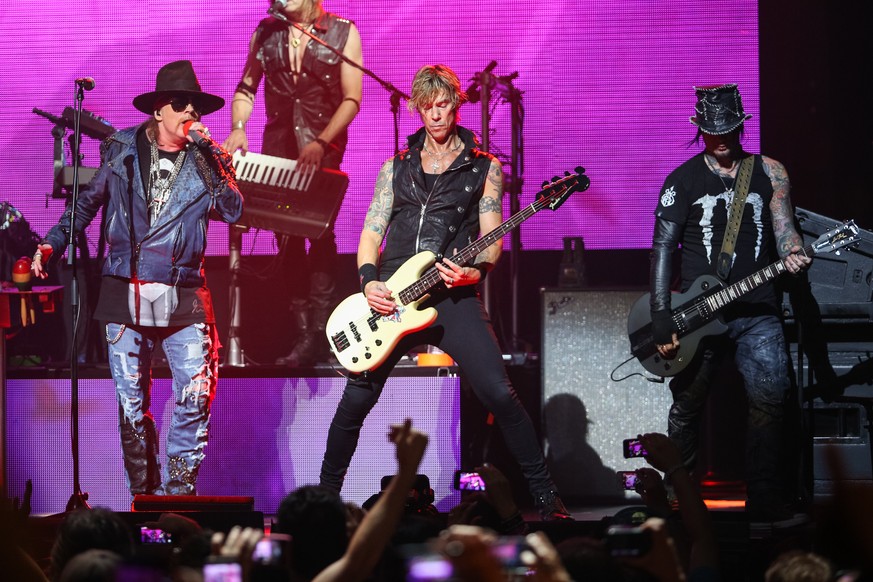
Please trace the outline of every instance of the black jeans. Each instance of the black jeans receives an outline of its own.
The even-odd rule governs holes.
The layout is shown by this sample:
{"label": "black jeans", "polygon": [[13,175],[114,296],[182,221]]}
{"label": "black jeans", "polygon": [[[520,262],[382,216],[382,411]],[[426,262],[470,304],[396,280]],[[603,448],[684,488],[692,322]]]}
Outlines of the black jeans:
{"label": "black jeans", "polygon": [[555,489],[529,415],[522,406],[509,380],[498,343],[483,305],[472,286],[433,296],[428,304],[437,308],[438,316],[431,326],[403,338],[384,364],[372,371],[351,377],[346,386],[329,430],[326,450],[321,471],[321,484],[337,491],[341,489],[344,477],[355,450],[364,420],[377,401],[389,375],[402,356],[415,346],[426,344],[438,347],[453,357],[470,383],[477,397],[494,416],[501,430],[508,448],[519,464],[527,480],[531,494],[535,496]]}

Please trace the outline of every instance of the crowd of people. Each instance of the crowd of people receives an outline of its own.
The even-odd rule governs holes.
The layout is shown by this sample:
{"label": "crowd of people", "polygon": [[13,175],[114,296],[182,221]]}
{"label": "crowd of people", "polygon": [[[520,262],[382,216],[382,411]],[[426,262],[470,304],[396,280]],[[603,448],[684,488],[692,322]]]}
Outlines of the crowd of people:
{"label": "crowd of people", "polygon": [[[334,490],[313,484],[288,493],[264,528],[234,526],[227,531],[209,531],[196,522],[197,514],[162,514],[156,522],[135,525],[106,508],[79,509],[64,515],[49,553],[34,552],[28,534],[35,518],[28,519],[30,492],[4,505],[0,527],[0,559],[5,579],[20,581],[108,582],[129,580],[210,582],[219,580],[260,581],[495,581],[529,579],[545,582],[719,581],[737,579],[737,564],[725,564],[707,507],[681,460],[680,448],[663,433],[640,434],[649,467],[638,469],[641,504],[602,519],[594,528],[583,529],[566,522],[545,530],[525,520],[515,505],[511,487],[495,466],[478,467],[486,490],[468,493],[449,513],[424,512],[408,496],[429,440],[408,421],[390,427],[388,437],[394,445],[398,467],[394,476],[368,511],[343,500]],[[830,506],[823,509],[817,531],[805,530],[808,535],[787,537],[770,547],[769,559],[755,570],[751,559],[744,579],[772,582],[845,582],[865,580],[870,571],[870,536],[862,533],[866,526],[863,510],[873,504],[873,489],[840,484]],[[838,518],[843,527],[829,530],[826,517]],[[139,532],[161,532],[158,539]]]}
{"label": "crowd of people", "polygon": [[[329,430],[318,484],[291,491],[277,509],[274,527],[208,532],[188,518],[169,514],[149,528],[149,539],[137,540],[119,516],[103,508],[70,513],[60,527],[49,559],[24,552],[19,533],[26,525],[27,501],[5,508],[0,551],[9,571],[19,580],[235,580],[411,580],[501,580],[522,576],[542,581],[591,580],[725,580],[711,518],[693,478],[701,414],[721,361],[733,354],[748,396],[747,483],[749,518],[769,523],[788,520],[793,514],[780,474],[783,399],[791,387],[777,291],[772,282],[761,285],[724,309],[726,333],[703,339],[690,365],[671,380],[672,401],[666,433],[640,435],[650,467],[637,470],[644,505],[630,523],[606,519],[597,534],[552,539],[526,522],[501,471],[488,465],[478,468],[486,491],[469,494],[447,515],[410,509],[408,495],[428,440],[408,422],[390,428],[398,463],[396,475],[366,509],[344,502],[340,493],[364,423],[400,358],[422,344],[437,346],[452,357],[495,420],[524,477],[540,519],[574,525],[551,476],[531,420],[510,383],[499,344],[477,287],[500,260],[502,243],[497,241],[463,264],[450,257],[502,223],[503,169],[497,157],[481,149],[474,133],[459,124],[459,108],[467,99],[456,73],[446,65],[423,65],[414,76],[408,107],[423,126],[381,167],[359,239],[357,262],[360,288],[370,315],[387,320],[400,319],[404,308],[398,297],[410,261],[424,250],[433,254],[437,281],[420,307],[436,309],[433,322],[398,338],[382,359],[364,372],[350,374]],[[222,108],[225,99],[203,91],[190,61],[178,60],[159,69],[154,90],[139,95],[132,104],[148,117],[142,124],[113,134],[104,142],[98,174],[37,246],[32,272],[43,279],[71,239],[102,212],[109,248],[95,318],[105,322],[110,368],[116,387],[124,465],[130,494],[193,495],[208,438],[211,406],[218,381],[218,333],[204,270],[207,225],[211,217],[232,224],[241,218],[244,204],[229,152],[249,150],[246,128],[262,80],[267,114],[262,153],[296,160],[300,170],[340,169],[351,124],[361,107],[363,58],[360,34],[352,22],[322,9],[320,0],[278,2],[253,33],[240,82],[233,96],[230,134],[221,146],[213,140],[202,118]],[[651,263],[651,333],[660,357],[671,361],[682,343],[683,322],[673,313],[673,252],[682,248],[681,291],[688,292],[702,276],[716,276],[726,285],[745,279],[777,260],[795,276],[811,266],[794,223],[787,171],[777,160],[743,150],[745,113],[736,84],[696,87],[695,125],[704,149],[668,175],[657,201]],[[335,298],[337,244],[332,230],[316,240],[280,235],[276,241],[288,304],[295,322],[294,347],[276,364],[301,368],[331,358],[323,331]],[[768,562],[766,580],[832,580],[837,567],[851,570],[843,580],[857,579],[868,568],[863,555],[795,547]],[[162,470],[155,423],[149,409],[152,357],[160,343],[172,371],[175,406]],[[848,490],[843,495],[863,504],[866,493]]]}

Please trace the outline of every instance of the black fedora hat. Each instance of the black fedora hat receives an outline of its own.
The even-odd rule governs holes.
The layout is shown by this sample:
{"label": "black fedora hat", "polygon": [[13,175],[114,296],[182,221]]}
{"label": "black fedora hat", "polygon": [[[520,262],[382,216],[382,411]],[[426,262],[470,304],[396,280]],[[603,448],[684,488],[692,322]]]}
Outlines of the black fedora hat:
{"label": "black fedora hat", "polygon": [[729,133],[741,125],[753,115],[744,113],[741,98],[736,84],[725,84],[716,86],[694,87],[698,100],[695,106],[696,115],[689,118],[690,122],[698,127],[702,132],[712,135],[720,135]]}
{"label": "black fedora hat", "polygon": [[140,111],[147,114],[153,114],[155,104],[160,98],[178,96],[190,96],[197,104],[200,115],[206,115],[222,108],[226,102],[223,98],[203,92],[198,81],[191,62],[187,60],[179,60],[165,65],[157,72],[155,90],[138,96],[133,101],[133,105]]}

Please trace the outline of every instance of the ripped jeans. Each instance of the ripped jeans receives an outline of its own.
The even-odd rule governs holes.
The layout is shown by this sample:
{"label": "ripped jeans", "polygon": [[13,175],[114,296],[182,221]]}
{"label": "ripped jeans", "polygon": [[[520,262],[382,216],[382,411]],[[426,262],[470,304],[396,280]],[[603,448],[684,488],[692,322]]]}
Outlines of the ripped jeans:
{"label": "ripped jeans", "polygon": [[711,387],[723,359],[730,351],[729,341],[736,346],[735,361],[737,369],[743,377],[749,406],[746,439],[746,473],[747,495],[750,501],[779,502],[785,483],[779,469],[783,450],[782,420],[785,397],[790,385],[788,374],[788,362],[782,324],[778,317],[771,315],[740,317],[728,322],[728,333],[703,339],[694,362],[670,382],[673,399],[668,421],[668,434],[679,446],[683,461],[689,467],[693,467],[696,460],[701,416]]}
{"label": "ripped jeans", "polygon": [[[205,457],[211,406],[215,393],[218,369],[217,338],[214,324],[197,323],[184,327],[156,328],[108,323],[106,328],[110,368],[115,385],[119,410],[119,429],[128,487],[132,494],[196,495],[196,480],[200,464]],[[151,370],[153,352],[157,341],[161,341],[173,378],[174,409],[167,435],[167,465],[162,486],[161,466],[158,460],[159,442],[153,416],[150,410]]]}

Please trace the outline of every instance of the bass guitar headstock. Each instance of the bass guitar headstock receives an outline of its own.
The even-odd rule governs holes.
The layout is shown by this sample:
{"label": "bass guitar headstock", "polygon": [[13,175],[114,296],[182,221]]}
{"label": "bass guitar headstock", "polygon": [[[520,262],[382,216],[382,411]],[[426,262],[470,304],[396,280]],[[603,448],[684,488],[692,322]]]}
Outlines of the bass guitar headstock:
{"label": "bass guitar headstock", "polygon": [[590,179],[584,174],[585,170],[582,166],[577,166],[573,173],[565,172],[564,177],[554,177],[551,182],[543,182],[542,189],[537,195],[537,199],[542,205],[547,206],[552,210],[555,210],[561,206],[572,193],[585,191],[590,185]]}

